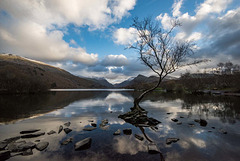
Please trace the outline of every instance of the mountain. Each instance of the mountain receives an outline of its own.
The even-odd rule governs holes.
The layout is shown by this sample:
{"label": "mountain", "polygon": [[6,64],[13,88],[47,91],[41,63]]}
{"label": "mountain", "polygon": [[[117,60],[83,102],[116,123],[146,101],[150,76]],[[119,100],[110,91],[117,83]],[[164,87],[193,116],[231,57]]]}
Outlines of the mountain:
{"label": "mountain", "polygon": [[96,77],[97,78],[88,78],[86,79],[91,80],[98,83],[99,84],[107,88],[115,88],[113,87],[115,86],[110,83],[104,78],[100,78]]}
{"label": "mountain", "polygon": [[10,54],[0,54],[0,92],[13,93],[28,93],[34,92],[45,91],[52,88],[58,89],[87,88],[105,88],[107,87],[95,80],[91,80],[82,78],[75,76],[68,72],[62,69],[51,66],[42,62],[37,61]]}
{"label": "mountain", "polygon": [[[121,83],[113,85],[117,88],[124,88],[141,89],[145,89],[151,87],[157,83],[158,81],[158,77],[154,76],[147,77],[143,75],[139,74],[137,77],[133,78],[131,78]],[[174,77],[168,76],[166,77],[165,77],[163,81],[165,81],[175,79]]]}

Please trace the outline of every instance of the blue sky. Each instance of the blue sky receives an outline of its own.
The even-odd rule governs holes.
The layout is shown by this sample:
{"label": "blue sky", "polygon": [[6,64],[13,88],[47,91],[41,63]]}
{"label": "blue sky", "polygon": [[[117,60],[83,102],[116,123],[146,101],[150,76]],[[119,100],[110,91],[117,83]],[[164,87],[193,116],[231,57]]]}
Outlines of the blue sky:
{"label": "blue sky", "polygon": [[[168,29],[172,19],[177,18],[183,25],[175,31],[174,38],[178,39],[191,40],[195,42],[197,50],[194,58],[207,58],[212,60],[209,63],[188,69],[193,72],[197,70],[209,70],[216,66],[218,62],[232,61],[234,63],[238,63],[240,59],[240,0],[86,0],[50,0],[46,1],[42,0],[28,0],[24,1],[14,0],[0,0],[0,53],[10,53],[37,60],[62,68],[76,75],[87,77],[103,77],[113,83],[118,83],[131,77],[139,74],[152,75],[153,73],[139,61],[136,51],[129,49],[125,50],[127,44],[133,43],[136,38],[135,29],[131,28],[132,20],[136,16],[141,19],[145,17],[150,16],[161,24],[163,29]],[[185,68],[174,73],[175,77],[188,70]]]}

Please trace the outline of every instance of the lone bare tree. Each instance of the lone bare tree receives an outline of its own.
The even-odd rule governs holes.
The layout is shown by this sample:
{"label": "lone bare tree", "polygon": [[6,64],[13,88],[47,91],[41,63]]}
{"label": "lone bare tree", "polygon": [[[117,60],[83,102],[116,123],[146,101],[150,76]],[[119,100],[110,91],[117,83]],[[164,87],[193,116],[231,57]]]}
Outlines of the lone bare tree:
{"label": "lone bare tree", "polygon": [[159,79],[157,84],[151,88],[146,90],[138,97],[134,101],[134,107],[141,110],[139,104],[143,97],[148,93],[156,89],[167,75],[172,73],[176,71],[180,67],[187,65],[196,64],[200,61],[196,61],[190,64],[186,64],[185,59],[193,53],[193,49],[192,51],[193,44],[190,42],[182,40],[180,41],[176,40],[172,35],[175,28],[180,26],[179,21],[175,20],[171,22],[171,28],[167,31],[162,29],[161,26],[150,18],[146,18],[141,21],[135,18],[132,26],[137,30],[138,38],[135,43],[130,46],[130,48],[137,50],[140,60],[155,73],[158,75]]}

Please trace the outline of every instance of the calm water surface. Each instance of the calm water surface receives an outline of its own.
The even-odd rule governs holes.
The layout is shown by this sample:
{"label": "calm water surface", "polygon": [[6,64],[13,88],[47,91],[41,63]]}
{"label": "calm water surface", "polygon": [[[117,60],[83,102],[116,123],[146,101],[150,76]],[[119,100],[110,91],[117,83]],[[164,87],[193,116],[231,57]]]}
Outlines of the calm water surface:
{"label": "calm water surface", "polygon": [[[133,105],[133,99],[138,93],[126,91],[76,91],[74,92],[66,91],[64,92],[52,92],[48,94],[40,95],[26,95],[20,96],[0,95],[0,140],[20,135],[19,131],[35,128],[39,128],[46,133],[52,130],[58,131],[59,126],[69,121],[71,122],[70,127],[73,131],[66,135],[63,131],[59,134],[45,135],[35,138],[25,140],[30,141],[34,141],[38,139],[42,141],[47,141],[50,143],[47,149],[41,152],[34,149],[32,156],[16,156],[9,159],[9,161],[28,160],[51,160],[55,161],[68,160],[94,161],[121,160],[127,161],[138,160],[160,160],[160,154],[149,154],[147,147],[149,142],[145,139],[142,141],[135,139],[134,134],[144,135],[140,129],[117,117],[121,114],[128,112]],[[157,125],[158,130],[145,127],[145,133],[149,138],[155,142],[166,160],[198,161],[202,160],[227,161],[235,161],[240,159],[240,97],[196,96],[153,93],[147,96],[140,106],[148,111],[148,116],[163,122]],[[82,151],[74,151],[74,143],[87,137],[92,137],[92,143],[90,148]],[[126,135],[122,133],[118,136],[113,135],[116,129],[132,128],[133,132],[132,135]],[[93,120],[97,125],[98,129],[91,131],[83,131],[84,126],[91,126],[89,120]],[[105,130],[98,127],[102,119],[108,119],[110,127]],[[193,120],[202,118],[208,121],[207,127],[202,127]],[[165,140],[170,137],[176,137],[180,139],[178,142],[167,145]],[[73,142],[66,145],[61,145],[60,143],[70,137],[73,137]],[[170,119],[175,118],[182,122],[182,125],[178,125]],[[220,133],[220,129],[227,131],[227,134]],[[187,123],[193,123],[196,125],[192,127]]]}

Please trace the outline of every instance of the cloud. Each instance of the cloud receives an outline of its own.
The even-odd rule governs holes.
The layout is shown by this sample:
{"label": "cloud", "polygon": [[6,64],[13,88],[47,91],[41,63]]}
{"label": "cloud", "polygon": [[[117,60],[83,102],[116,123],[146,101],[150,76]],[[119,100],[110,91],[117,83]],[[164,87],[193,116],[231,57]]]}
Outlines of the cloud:
{"label": "cloud", "polygon": [[[98,60],[98,53],[89,53],[83,48],[77,46],[75,41],[71,40],[69,44],[63,40],[64,35],[68,32],[68,24],[72,24],[76,27],[88,26],[89,30],[95,30],[99,29],[102,30],[111,24],[120,21],[125,16],[129,15],[129,10],[133,9],[136,3],[136,0],[121,1],[101,0],[86,0],[88,1],[70,0],[66,1],[62,0],[50,0],[46,1],[42,0],[35,1],[31,0],[21,2],[17,0],[2,0],[0,3],[0,46],[1,52],[13,53],[19,55],[43,61],[67,61],[69,60],[88,65],[96,64]],[[74,29],[75,32],[80,33],[80,30]]]}
{"label": "cloud", "polygon": [[173,5],[172,6],[173,10],[172,11],[173,17],[176,17],[181,15],[180,9],[182,5],[183,1],[184,0],[175,0]]}
{"label": "cloud", "polygon": [[138,38],[137,30],[135,28],[129,27],[131,28],[121,28],[117,29],[113,34],[113,37],[114,43],[121,45],[129,45],[135,42]]}
{"label": "cloud", "polygon": [[101,64],[104,66],[113,66],[120,67],[128,64],[128,60],[127,60],[126,56],[125,56],[121,54],[122,55],[108,55],[102,60]]}

